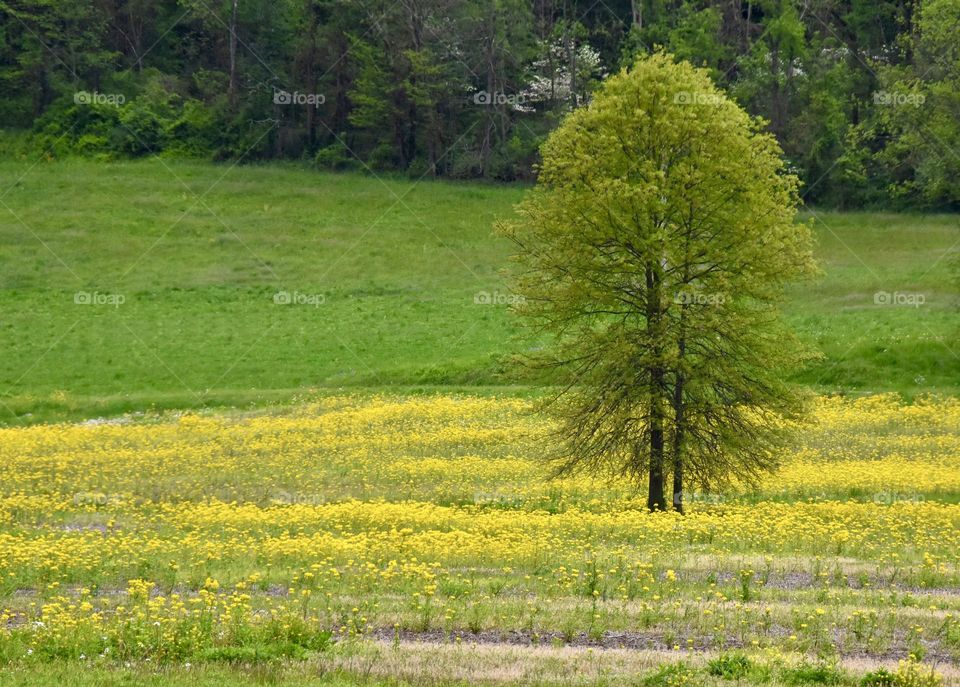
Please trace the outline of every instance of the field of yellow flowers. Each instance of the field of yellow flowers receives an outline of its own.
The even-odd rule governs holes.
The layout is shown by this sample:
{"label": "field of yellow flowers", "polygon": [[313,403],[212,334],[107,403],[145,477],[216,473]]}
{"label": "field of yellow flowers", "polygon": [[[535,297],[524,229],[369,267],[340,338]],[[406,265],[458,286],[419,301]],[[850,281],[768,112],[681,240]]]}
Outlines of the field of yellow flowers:
{"label": "field of yellow flowers", "polygon": [[[578,648],[611,656],[624,649],[682,657],[767,655],[815,662],[864,661],[901,667],[897,685],[933,678],[920,666],[948,667],[960,660],[960,401],[944,399],[903,404],[895,397],[823,398],[778,472],[759,486],[720,494],[691,493],[689,515],[647,514],[643,496],[597,477],[549,481],[541,459],[551,427],[523,399],[430,397],[329,398],[272,413],[168,416],[0,429],[0,667],[56,661],[176,663],[304,658],[348,646],[359,652],[475,644],[509,651]],[[370,664],[388,672],[391,661],[383,657]],[[665,678],[668,685],[689,683],[682,675]]]}

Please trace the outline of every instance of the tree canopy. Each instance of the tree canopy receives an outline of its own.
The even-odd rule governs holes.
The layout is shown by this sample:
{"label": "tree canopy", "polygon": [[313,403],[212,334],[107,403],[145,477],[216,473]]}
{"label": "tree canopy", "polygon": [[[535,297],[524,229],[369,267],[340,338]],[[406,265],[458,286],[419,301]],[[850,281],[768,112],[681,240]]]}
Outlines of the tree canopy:
{"label": "tree canopy", "polygon": [[[539,145],[565,113],[587,101],[604,76],[661,47],[702,68],[750,114],[763,117],[803,184],[804,199],[824,206],[960,207],[957,167],[960,124],[957,107],[956,27],[960,21],[958,0],[813,1],[777,0],[459,0],[241,0],[0,0],[0,125],[7,134],[0,147],[26,157],[180,155],[221,159],[304,159],[321,167],[404,171],[414,176],[481,177],[504,180],[533,179]],[[9,131],[28,132],[11,141]]]}
{"label": "tree canopy", "polygon": [[538,185],[519,206],[519,218],[499,227],[517,245],[519,312],[551,344],[530,362],[554,370],[561,391],[551,405],[561,420],[562,449],[555,457],[559,474],[587,469],[627,477],[640,487],[646,479],[650,509],[666,508],[665,479],[672,472],[675,506],[682,509],[684,482],[709,488],[736,479],[748,482],[775,465],[775,450],[788,422],[802,410],[802,397],[782,380],[781,371],[802,361],[804,350],[779,321],[777,305],[786,282],[813,273],[810,227],[795,222],[799,180],[786,171],[776,139],[714,85],[707,72],[659,52],[608,78],[588,105],[571,113],[544,144]]}

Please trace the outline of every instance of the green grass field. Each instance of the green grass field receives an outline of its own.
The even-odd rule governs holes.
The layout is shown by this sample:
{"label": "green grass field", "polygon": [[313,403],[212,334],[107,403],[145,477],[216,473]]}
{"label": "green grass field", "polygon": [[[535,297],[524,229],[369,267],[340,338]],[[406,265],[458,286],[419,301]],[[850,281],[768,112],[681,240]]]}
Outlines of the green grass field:
{"label": "green grass field", "polygon": [[[504,305],[477,303],[486,294],[501,296],[510,246],[490,233],[495,218],[509,215],[523,188],[315,173],[298,167],[225,166],[156,160],[107,164],[92,162],[0,163],[0,413],[0,421],[9,424],[79,418],[143,410],[205,406],[246,406],[288,401],[308,391],[347,387],[403,390],[516,386],[523,383],[500,358],[530,345]],[[960,235],[958,217],[829,213],[813,215],[824,277],[792,289],[786,310],[791,321],[826,357],[799,375],[797,380],[830,391],[956,392],[960,385],[960,361],[949,254]],[[877,291],[923,296],[922,306],[875,304]]]}

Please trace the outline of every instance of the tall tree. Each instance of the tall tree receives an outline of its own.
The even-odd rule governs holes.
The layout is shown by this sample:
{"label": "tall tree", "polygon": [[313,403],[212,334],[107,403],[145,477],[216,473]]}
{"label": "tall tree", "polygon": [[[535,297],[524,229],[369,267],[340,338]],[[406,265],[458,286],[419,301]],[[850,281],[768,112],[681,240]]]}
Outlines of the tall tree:
{"label": "tall tree", "polygon": [[928,0],[919,6],[913,33],[903,36],[902,46],[913,58],[904,64],[885,65],[880,68],[880,81],[871,118],[859,130],[872,153],[861,171],[871,179],[886,179],[890,184],[883,191],[912,204],[953,208],[960,207],[960,117],[960,45],[956,39],[960,28],[960,0]]}
{"label": "tall tree", "polygon": [[795,223],[798,179],[786,172],[776,140],[714,86],[707,72],[657,52],[607,80],[589,105],[570,114],[544,144],[539,183],[519,207],[520,219],[500,225],[500,231],[516,243],[521,268],[514,287],[523,299],[518,311],[551,345],[531,362],[554,370],[561,392],[547,405],[561,419],[562,450],[555,456],[558,474],[587,470],[623,476],[646,489],[650,510],[667,509],[666,480],[673,472],[676,508],[682,509],[685,484],[712,487],[736,479],[749,482],[776,465],[776,450],[788,420],[802,413],[802,398],[782,380],[781,371],[800,362],[802,349],[779,321],[777,306],[785,282],[812,272],[810,228]]}
{"label": "tall tree", "polygon": [[72,93],[86,87],[98,88],[104,74],[110,73],[116,54],[106,47],[108,16],[92,2],[53,2],[49,0],[0,0],[0,83],[4,84],[5,101],[10,93],[14,102],[0,104],[0,113],[9,112],[12,116],[4,124],[17,124],[39,116],[63,93]]}

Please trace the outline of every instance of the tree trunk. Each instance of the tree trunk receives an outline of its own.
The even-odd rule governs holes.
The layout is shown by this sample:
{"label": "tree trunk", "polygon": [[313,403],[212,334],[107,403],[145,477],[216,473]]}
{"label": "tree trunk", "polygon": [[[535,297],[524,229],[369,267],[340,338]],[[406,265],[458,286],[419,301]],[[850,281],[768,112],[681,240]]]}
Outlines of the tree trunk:
{"label": "tree trunk", "polygon": [[[685,411],[685,377],[684,370],[686,346],[686,312],[689,304],[685,300],[680,303],[678,330],[677,358],[672,403],[674,414],[674,433],[672,445],[673,457],[673,509],[682,515],[684,514],[684,444],[688,420]],[[681,282],[684,287],[690,283],[690,270],[694,261],[691,250],[692,221],[687,227],[684,237],[684,265]]]}
{"label": "tree trunk", "polygon": [[778,137],[782,137],[784,129],[783,116],[783,90],[780,84],[780,71],[781,63],[778,43],[774,43],[771,47],[771,69],[773,77],[771,99],[771,129]]}
{"label": "tree trunk", "polygon": [[336,104],[333,116],[333,126],[332,130],[338,134],[343,132],[345,139],[347,135],[344,131],[347,124],[347,119],[350,108],[350,102],[347,94],[351,83],[345,68],[346,60],[344,59],[349,52],[349,45],[341,32],[337,37],[337,57],[335,61]]}
{"label": "tree trunk", "polygon": [[236,106],[237,102],[237,67],[236,63],[237,39],[238,6],[239,0],[233,0],[232,5],[231,21],[229,32],[229,58],[230,62],[229,71],[229,88],[228,93],[229,101],[231,106]]}
{"label": "tree trunk", "polygon": [[[319,89],[318,79],[315,67],[317,60],[318,47],[317,43],[318,19],[316,11],[311,11],[308,32],[308,46],[305,69],[306,73],[306,82],[310,87],[310,93],[316,95]],[[306,120],[308,146],[311,154],[316,152],[317,132],[317,121],[318,105],[306,107]]]}
{"label": "tree trunk", "polygon": [[649,478],[648,485],[648,509],[652,511],[666,511],[663,467],[664,463],[664,435],[662,423],[662,417],[657,424],[651,417]]}
{"label": "tree trunk", "polygon": [[[497,72],[495,63],[496,55],[496,24],[497,18],[496,5],[488,17],[486,30],[485,45],[486,78],[485,88],[488,94],[495,98],[497,87]],[[483,116],[485,120],[483,134],[480,147],[480,170],[481,176],[488,176],[493,144],[493,138],[495,127],[495,117],[499,105],[495,104],[483,110]]]}
{"label": "tree trunk", "polygon": [[[686,419],[684,411],[683,393],[685,380],[682,371],[678,369],[673,398],[675,420],[673,447],[673,506],[675,511],[684,514],[683,490],[683,442],[685,438],[685,429]],[[681,364],[685,353],[685,338],[681,338],[679,344],[679,364]],[[681,327],[683,317],[681,312]]]}
{"label": "tree trunk", "polygon": [[664,378],[665,374],[661,357],[663,315],[662,311],[661,282],[658,266],[651,265],[646,268],[647,296],[647,325],[652,344],[653,363],[650,370],[649,411],[649,424],[650,450],[648,472],[649,477],[648,490],[648,510],[653,511],[664,511],[667,507],[665,498],[664,481]]}

